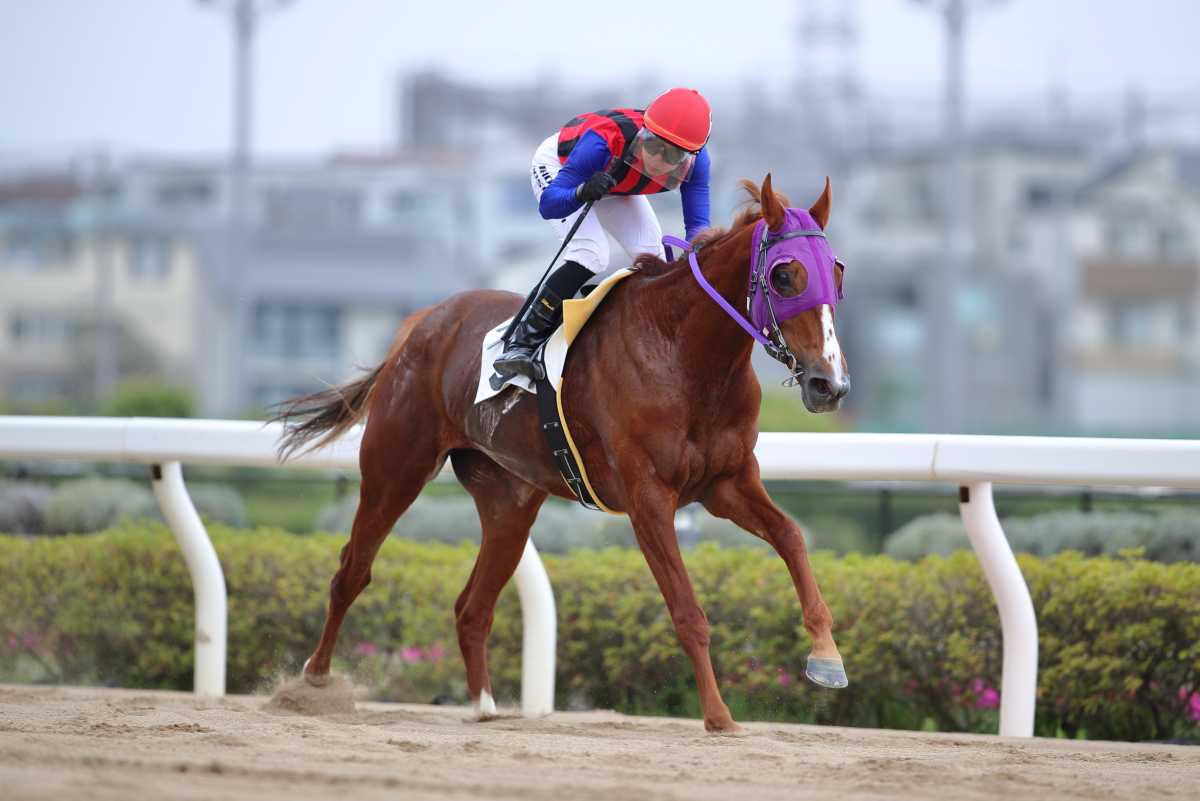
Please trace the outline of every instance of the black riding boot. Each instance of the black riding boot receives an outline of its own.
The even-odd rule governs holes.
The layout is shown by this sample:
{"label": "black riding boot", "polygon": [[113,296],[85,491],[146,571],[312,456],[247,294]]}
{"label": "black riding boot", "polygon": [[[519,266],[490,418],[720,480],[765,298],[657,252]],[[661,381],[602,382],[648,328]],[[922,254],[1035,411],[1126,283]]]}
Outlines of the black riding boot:
{"label": "black riding boot", "polygon": [[506,350],[493,364],[495,371],[502,376],[522,375],[534,381],[543,378],[541,367],[534,362],[534,352],[550,335],[561,321],[562,301],[572,297],[594,273],[576,262],[568,261],[552,272],[545,282],[512,333]]}

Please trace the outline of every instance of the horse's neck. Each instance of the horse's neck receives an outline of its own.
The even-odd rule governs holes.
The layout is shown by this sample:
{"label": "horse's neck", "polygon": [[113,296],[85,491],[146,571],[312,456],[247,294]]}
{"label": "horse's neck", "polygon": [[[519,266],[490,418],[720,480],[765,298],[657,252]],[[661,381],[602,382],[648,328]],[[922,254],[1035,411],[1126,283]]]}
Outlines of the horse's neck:
{"label": "horse's neck", "polygon": [[[706,292],[693,275],[689,263],[685,260],[676,264],[674,269],[645,289],[642,300],[649,304],[655,321],[665,337],[675,343],[680,354],[695,368],[711,373],[730,370],[749,361],[754,341]],[[700,263],[701,272],[716,291],[737,311],[745,307],[749,268],[749,255],[753,226],[747,226],[703,253]]]}

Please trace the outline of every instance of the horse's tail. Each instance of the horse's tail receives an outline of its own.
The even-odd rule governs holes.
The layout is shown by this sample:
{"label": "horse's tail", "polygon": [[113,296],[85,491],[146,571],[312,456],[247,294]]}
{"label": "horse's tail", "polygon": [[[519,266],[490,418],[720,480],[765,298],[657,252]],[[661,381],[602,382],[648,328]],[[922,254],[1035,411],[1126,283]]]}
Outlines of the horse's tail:
{"label": "horse's tail", "polygon": [[285,429],[278,448],[279,461],[285,461],[300,451],[316,450],[342,435],[366,415],[378,379],[385,366],[394,360],[394,356],[407,340],[414,327],[425,315],[418,313],[405,320],[385,360],[368,373],[355,381],[280,403],[275,408],[277,412],[270,422],[282,422]]}
{"label": "horse's tail", "polygon": [[377,379],[384,365],[380,364],[368,374],[353,382],[283,402],[274,408],[279,411],[270,421],[283,423],[285,430],[278,448],[279,461],[286,461],[301,450],[315,450],[342,435],[364,416]]}

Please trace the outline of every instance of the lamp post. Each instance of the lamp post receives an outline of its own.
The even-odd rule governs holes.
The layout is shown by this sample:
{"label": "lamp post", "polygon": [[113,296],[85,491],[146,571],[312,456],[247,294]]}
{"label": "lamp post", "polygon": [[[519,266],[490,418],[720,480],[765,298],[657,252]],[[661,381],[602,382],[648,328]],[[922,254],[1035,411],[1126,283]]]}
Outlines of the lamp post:
{"label": "lamp post", "polygon": [[930,309],[928,339],[932,360],[929,387],[933,397],[925,404],[931,428],[947,433],[961,433],[966,424],[966,380],[968,351],[957,313],[963,275],[967,270],[972,249],[971,198],[968,190],[963,125],[965,31],[968,11],[998,4],[1004,0],[912,0],[942,15],[945,29],[942,165],[942,257],[938,259],[931,292],[927,294]]}
{"label": "lamp post", "polygon": [[230,199],[226,246],[226,253],[231,321],[229,361],[234,380],[229,402],[239,413],[247,404],[246,385],[248,376],[246,340],[249,334],[249,307],[251,282],[247,280],[251,266],[247,257],[247,234],[251,226],[249,217],[253,89],[253,54],[254,38],[259,19],[266,12],[280,9],[294,0],[196,0],[202,5],[229,14],[234,34],[233,147],[228,168],[229,172]]}

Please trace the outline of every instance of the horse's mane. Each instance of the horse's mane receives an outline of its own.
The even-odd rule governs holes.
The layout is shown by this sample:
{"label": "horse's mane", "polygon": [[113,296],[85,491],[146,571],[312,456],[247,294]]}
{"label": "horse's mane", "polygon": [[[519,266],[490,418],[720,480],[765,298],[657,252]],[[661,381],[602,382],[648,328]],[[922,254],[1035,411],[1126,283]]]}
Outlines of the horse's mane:
{"label": "horse's mane", "polygon": [[[703,231],[693,240],[693,244],[697,249],[701,247],[712,247],[721,243],[735,235],[743,228],[756,222],[762,218],[760,187],[751,180],[743,178],[739,181],[739,185],[748,195],[741,205],[740,210],[729,228],[712,227]],[[642,254],[635,258],[633,267],[643,274],[650,276],[658,275],[670,269],[671,265],[653,254]],[[785,208],[790,207],[790,200],[782,193],[774,192],[775,196]]]}

